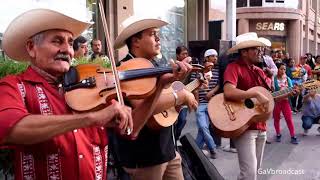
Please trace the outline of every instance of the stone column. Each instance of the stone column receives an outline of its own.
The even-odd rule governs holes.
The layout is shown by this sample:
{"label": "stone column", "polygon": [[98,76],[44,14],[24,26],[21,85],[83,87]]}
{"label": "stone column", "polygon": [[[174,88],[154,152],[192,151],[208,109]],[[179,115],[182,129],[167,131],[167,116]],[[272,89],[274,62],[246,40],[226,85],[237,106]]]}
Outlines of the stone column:
{"label": "stone column", "polygon": [[186,0],[187,8],[187,24],[186,22],[187,30],[187,41],[193,41],[198,40],[198,27],[197,29],[198,21],[198,17],[197,19],[198,13],[198,1],[194,0],[188,0],[187,2]]}
{"label": "stone column", "polygon": [[203,0],[201,1],[197,1],[198,5],[197,6],[198,10],[197,14],[198,20],[197,28],[198,26],[198,35],[197,39],[200,40],[207,40],[208,38],[208,28],[209,10],[209,0]]}
{"label": "stone column", "polygon": [[249,20],[247,19],[239,19],[238,24],[238,33],[241,34],[249,32]]}
{"label": "stone column", "polygon": [[318,24],[319,20],[318,22],[319,8],[319,1],[317,1],[316,4],[315,14],[314,25],[314,39],[315,47],[314,51],[315,49],[314,55],[317,55],[318,53],[318,31],[319,33],[318,28],[318,26],[319,22]]}
{"label": "stone column", "polygon": [[310,51],[309,46],[309,36],[310,32],[309,29],[310,29],[309,25],[309,21],[307,21],[309,18],[310,2],[311,1],[307,0],[306,3],[306,16],[305,20],[306,18],[305,25],[305,35],[306,47],[303,48],[307,51],[305,52],[309,52]]}
{"label": "stone column", "polygon": [[[131,16],[134,15],[133,4],[133,0],[117,0],[119,1],[115,1],[115,3],[109,6],[112,7],[113,5],[114,13],[114,29],[113,33],[115,39],[123,29],[122,22]],[[119,60],[123,59],[128,52],[128,50],[126,46],[124,47],[123,47],[116,51],[115,58]]]}
{"label": "stone column", "polygon": [[290,20],[288,24],[288,36],[289,52],[290,56],[296,61],[297,64],[299,62],[299,58],[301,54],[302,45],[301,41],[302,37],[302,33],[299,33],[302,31],[300,23],[302,21],[298,20]]}
{"label": "stone column", "polygon": [[[234,41],[236,36],[236,0],[227,0],[226,3],[226,36],[227,40],[231,40]],[[240,32],[239,34],[241,34]]]}

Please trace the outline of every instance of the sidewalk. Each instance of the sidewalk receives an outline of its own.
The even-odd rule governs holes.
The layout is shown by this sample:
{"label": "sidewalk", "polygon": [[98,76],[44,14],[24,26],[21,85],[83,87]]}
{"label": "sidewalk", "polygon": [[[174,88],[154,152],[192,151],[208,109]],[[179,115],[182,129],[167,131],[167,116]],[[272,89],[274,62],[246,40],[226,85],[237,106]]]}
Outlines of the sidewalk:
{"label": "sidewalk", "polygon": [[[262,166],[261,175],[258,176],[258,180],[320,180],[320,137],[317,129],[318,125],[313,126],[309,132],[309,136],[302,136],[301,118],[301,112],[296,115],[293,115],[296,133],[300,143],[299,145],[294,145],[290,143],[290,135],[284,119],[281,119],[282,139],[282,143],[275,142],[275,132],[273,124],[273,119],[267,120],[268,130],[268,140],[272,142],[272,144],[266,144],[263,163]],[[239,172],[237,153],[231,153],[218,149],[217,152],[217,159],[211,161],[226,180],[236,180]],[[197,134],[197,126],[194,113],[190,113],[187,117],[188,121],[182,133],[183,134],[188,132],[195,138]],[[222,140],[222,147],[229,144],[229,140],[224,138]],[[279,174],[281,173],[287,173],[287,175]]]}

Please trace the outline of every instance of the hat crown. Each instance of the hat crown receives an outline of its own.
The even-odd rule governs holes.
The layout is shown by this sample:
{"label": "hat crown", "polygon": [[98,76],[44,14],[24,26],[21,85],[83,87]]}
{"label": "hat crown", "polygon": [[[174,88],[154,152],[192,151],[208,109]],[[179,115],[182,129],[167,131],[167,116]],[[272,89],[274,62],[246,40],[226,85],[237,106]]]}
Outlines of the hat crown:
{"label": "hat crown", "polygon": [[242,34],[236,37],[236,44],[239,44],[246,41],[257,40],[258,40],[258,37],[256,33],[254,32],[250,32],[248,33]]}
{"label": "hat crown", "polygon": [[116,49],[120,48],[125,45],[125,41],[130,37],[135,34],[146,29],[151,28],[159,28],[168,24],[167,22],[162,20],[158,18],[147,18],[132,16],[125,20],[122,24],[123,29],[120,33],[116,39],[114,44],[114,48]]}
{"label": "hat crown", "polygon": [[228,54],[238,52],[239,49],[243,49],[251,47],[258,47],[271,46],[271,44],[270,40],[267,39],[262,37],[258,37],[258,35],[254,32],[249,32],[237,36],[236,38],[236,42],[234,46],[228,50]]}
{"label": "hat crown", "polygon": [[36,9],[32,9],[22,13],[12,20],[4,32],[2,45],[6,55],[13,59],[21,61],[32,60],[25,46],[28,39],[37,33],[49,30],[56,29],[64,30],[68,31],[72,34],[74,38],[78,37],[81,33],[91,25],[91,23],[85,21],[81,21],[72,17],[68,16],[61,12],[55,10],[43,8],[38,8]]}

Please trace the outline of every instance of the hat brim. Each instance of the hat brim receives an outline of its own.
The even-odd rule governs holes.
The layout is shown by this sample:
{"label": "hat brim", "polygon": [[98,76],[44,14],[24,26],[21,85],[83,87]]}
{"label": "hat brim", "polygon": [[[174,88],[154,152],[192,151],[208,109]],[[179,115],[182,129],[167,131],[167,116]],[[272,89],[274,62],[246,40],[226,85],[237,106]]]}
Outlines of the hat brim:
{"label": "hat brim", "polygon": [[227,54],[237,53],[239,51],[237,50],[253,47],[260,47],[271,46],[271,42],[268,40],[264,38],[259,38],[256,40],[250,40],[242,42],[234,46],[227,51]]}
{"label": "hat brim", "polygon": [[83,31],[89,27],[93,23],[80,21],[73,18],[52,10],[46,9],[33,9],[22,14],[17,17],[10,23],[5,32],[3,36],[3,48],[7,56],[15,60],[22,61],[27,61],[31,59],[28,53],[26,48],[26,44],[27,40],[37,33],[52,29],[59,29],[68,31],[72,33],[74,38],[78,37]]}
{"label": "hat brim", "polygon": [[168,24],[168,23],[162,20],[158,19],[144,19],[135,22],[124,28],[118,36],[115,41],[114,46],[115,49],[118,49],[124,46],[127,39],[133,35],[139,32],[149,28],[159,28]]}

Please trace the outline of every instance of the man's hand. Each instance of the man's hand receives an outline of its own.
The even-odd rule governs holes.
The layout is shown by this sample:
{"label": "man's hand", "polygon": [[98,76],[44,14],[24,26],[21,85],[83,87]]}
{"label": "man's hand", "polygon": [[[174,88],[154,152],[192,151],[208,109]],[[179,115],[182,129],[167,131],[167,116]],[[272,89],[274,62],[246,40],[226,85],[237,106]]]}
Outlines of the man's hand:
{"label": "man's hand", "polygon": [[189,64],[192,62],[192,58],[189,56],[185,58],[181,61]]}
{"label": "man's hand", "polygon": [[196,110],[198,106],[198,104],[197,100],[196,100],[194,95],[190,92],[189,92],[186,90],[182,90],[182,91],[185,95],[185,102],[184,100],[183,104],[188,106],[189,110]]}
{"label": "man's hand", "polygon": [[208,102],[211,98],[212,97],[215,95],[214,91],[209,91],[206,95],[206,99]]}
{"label": "man's hand", "polygon": [[192,68],[193,67],[189,64],[189,60],[188,57],[186,58],[180,62],[176,62],[176,64],[171,61],[171,65],[173,69],[173,75],[176,80],[182,80],[191,72]]}
{"label": "man's hand", "polygon": [[188,63],[183,61],[189,61],[188,60],[186,57],[184,60],[180,62],[178,62],[174,63],[173,60],[170,60],[170,63],[173,70],[173,73],[169,73],[165,74],[160,77],[160,83],[164,85],[164,86],[167,84],[172,82],[176,80],[182,80],[191,72],[192,68],[192,66]]}
{"label": "man's hand", "polygon": [[261,108],[262,106],[264,112],[267,112],[269,108],[269,100],[266,96],[259,92],[256,92],[256,98],[261,105]]}
{"label": "man's hand", "polygon": [[133,123],[132,114],[131,116],[132,111],[131,108],[125,105],[120,105],[120,103],[112,99],[112,103],[107,107],[99,111],[95,112],[93,112],[93,118],[95,121],[95,125],[98,126],[118,127],[120,131],[121,134],[125,134],[129,128],[132,133],[133,127]]}
{"label": "man's hand", "polygon": [[300,93],[300,89],[299,86],[295,85],[293,88],[293,91],[291,93],[292,96],[295,96],[299,94]]}
{"label": "man's hand", "polygon": [[273,74],[270,68],[266,67],[264,70],[264,71],[266,75],[266,76],[271,77],[273,76]]}

